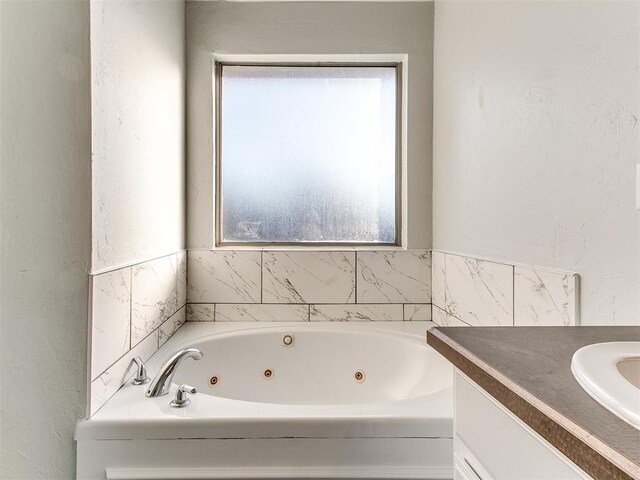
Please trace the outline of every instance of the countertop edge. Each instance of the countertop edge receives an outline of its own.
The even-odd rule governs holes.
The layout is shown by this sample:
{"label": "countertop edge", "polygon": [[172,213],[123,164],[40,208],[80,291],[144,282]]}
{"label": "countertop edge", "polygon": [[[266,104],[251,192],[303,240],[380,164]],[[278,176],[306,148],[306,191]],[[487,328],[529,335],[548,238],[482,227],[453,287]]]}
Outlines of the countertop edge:
{"label": "countertop edge", "polygon": [[522,421],[592,477],[599,478],[632,480],[640,478],[640,467],[602,441],[596,436],[580,427],[571,420],[530,393],[524,388],[485,362],[437,328],[427,330],[427,343]]}

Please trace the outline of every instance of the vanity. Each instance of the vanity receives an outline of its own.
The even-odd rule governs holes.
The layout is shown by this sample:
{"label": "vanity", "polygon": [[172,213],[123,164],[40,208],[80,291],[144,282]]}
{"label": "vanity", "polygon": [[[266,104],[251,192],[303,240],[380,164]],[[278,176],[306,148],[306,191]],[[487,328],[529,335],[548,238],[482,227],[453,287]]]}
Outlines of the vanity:
{"label": "vanity", "polygon": [[[437,327],[427,331],[427,343],[454,364],[454,476],[455,480],[578,479],[640,479],[640,430],[604,406],[602,402],[593,398],[576,379],[571,367],[573,355],[584,347],[599,343],[640,341],[640,327],[483,327],[479,328]],[[637,399],[640,407],[640,388]]]}

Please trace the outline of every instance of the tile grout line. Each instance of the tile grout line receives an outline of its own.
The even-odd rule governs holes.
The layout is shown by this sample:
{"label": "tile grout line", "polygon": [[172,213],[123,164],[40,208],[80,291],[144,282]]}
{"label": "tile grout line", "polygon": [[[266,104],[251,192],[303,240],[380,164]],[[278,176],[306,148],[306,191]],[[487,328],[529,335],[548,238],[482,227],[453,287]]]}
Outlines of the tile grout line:
{"label": "tile grout line", "polygon": [[[185,307],[188,303],[188,292],[189,280],[188,282],[189,272],[188,252],[185,248],[184,252],[185,272]],[[186,308],[185,310],[185,314],[186,316]],[[185,321],[186,321],[186,317],[185,316]]]}
{"label": "tile grout line", "polygon": [[[238,302],[188,302],[183,305],[241,305],[245,306],[250,305],[279,306],[302,306],[310,304],[345,306],[351,306],[360,305],[360,306],[371,305],[381,306],[388,305],[402,305],[405,303],[399,302],[377,302],[353,303],[346,303],[342,302],[338,303],[333,302],[315,302],[311,303],[307,302],[291,303],[274,303]],[[431,305],[431,302],[420,302],[418,303],[406,303],[406,305]]]}
{"label": "tile grout line", "polygon": [[[155,328],[141,340],[137,343],[131,348],[121,355],[112,363],[106,368],[97,376],[91,380],[91,384],[92,383],[97,380],[100,376],[104,374],[117,363],[129,354],[131,353],[131,351],[143,342],[157,331],[159,337],[160,333],[160,327],[173,318],[182,308],[181,306],[176,312]],[[186,307],[186,302],[182,307]],[[160,347],[156,348],[156,352],[157,351]],[[170,335],[173,336],[173,334]]]}
{"label": "tile grout line", "polygon": [[129,352],[132,348],[132,334],[133,324],[132,320],[133,300],[133,267],[127,267],[130,271],[130,283],[129,300],[130,304],[129,313],[129,325],[130,329],[129,334]]}
{"label": "tile grout line", "polygon": [[360,303],[358,301],[358,253],[359,252],[355,251],[355,257],[354,274],[355,278],[354,279],[354,290],[355,296],[354,303],[356,304]]}
{"label": "tile grout line", "polygon": [[443,295],[443,304],[444,302],[443,308],[446,314],[447,310],[447,283],[446,276],[447,254],[443,253],[444,258],[443,271],[443,286],[444,290]]}
{"label": "tile grout line", "polygon": [[176,268],[175,273],[175,306],[176,310],[174,314],[178,312],[181,307],[179,305],[179,287],[180,269],[181,271],[180,264],[180,258],[178,252],[175,255],[175,264]]}

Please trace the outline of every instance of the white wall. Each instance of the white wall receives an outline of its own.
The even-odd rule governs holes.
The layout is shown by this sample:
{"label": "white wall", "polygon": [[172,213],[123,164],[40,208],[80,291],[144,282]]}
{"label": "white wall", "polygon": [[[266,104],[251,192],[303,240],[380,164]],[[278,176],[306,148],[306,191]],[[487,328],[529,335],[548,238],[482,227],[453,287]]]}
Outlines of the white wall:
{"label": "white wall", "polygon": [[96,0],[91,2],[92,120],[93,136],[93,189],[92,268],[94,272],[176,252],[184,246],[184,0]]}
{"label": "white wall", "polygon": [[431,248],[431,200],[433,3],[361,2],[268,2],[262,3],[189,1],[187,5],[187,49],[188,155],[187,160],[188,244],[190,248],[210,248],[214,246],[213,129],[212,65],[211,53],[245,55],[291,55],[408,54],[408,65],[407,158],[408,205],[404,205],[405,211],[406,247],[418,249]]}
{"label": "white wall", "polygon": [[469,2],[437,2],[435,11],[434,84],[434,248],[483,257],[547,267],[575,270],[582,275],[582,323],[587,324],[640,324],[640,215],[635,206],[635,169],[640,157],[640,2]]}
{"label": "white wall", "polygon": [[88,270],[90,265],[91,177],[89,10],[88,1],[0,1],[0,169],[0,226],[1,230],[0,283],[1,318],[0,323],[0,476],[4,479],[73,479],[75,470],[73,431],[77,418],[83,416],[85,406]]}

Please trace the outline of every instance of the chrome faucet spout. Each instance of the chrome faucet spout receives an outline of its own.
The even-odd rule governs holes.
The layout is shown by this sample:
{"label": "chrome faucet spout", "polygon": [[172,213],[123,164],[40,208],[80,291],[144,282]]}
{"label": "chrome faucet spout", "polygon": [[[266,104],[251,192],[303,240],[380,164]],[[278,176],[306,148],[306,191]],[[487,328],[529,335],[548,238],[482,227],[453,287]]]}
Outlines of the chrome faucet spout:
{"label": "chrome faucet spout", "polygon": [[194,360],[198,360],[202,359],[203,355],[201,351],[195,348],[186,348],[175,353],[164,365],[154,379],[146,392],[146,397],[155,397],[164,395],[168,393],[176,370],[181,361],[185,358],[193,358]]}

